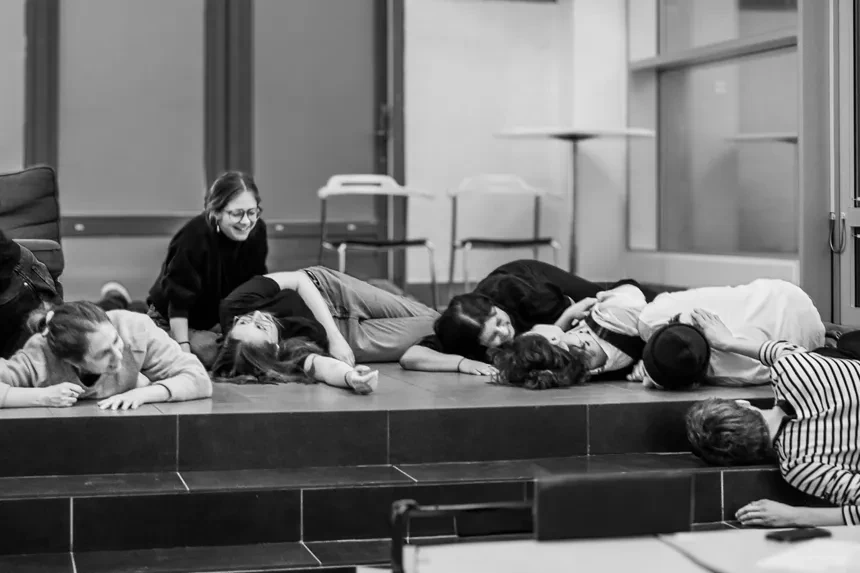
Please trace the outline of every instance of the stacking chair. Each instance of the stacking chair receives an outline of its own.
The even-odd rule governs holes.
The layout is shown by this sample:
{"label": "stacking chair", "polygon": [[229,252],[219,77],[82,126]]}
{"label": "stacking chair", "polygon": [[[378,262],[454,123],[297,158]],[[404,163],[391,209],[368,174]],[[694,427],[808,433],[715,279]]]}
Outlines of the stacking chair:
{"label": "stacking chair", "polygon": [[[540,216],[542,200],[545,196],[560,197],[558,193],[535,188],[518,176],[509,174],[483,174],[463,179],[456,188],[448,190],[452,201],[452,216],[451,239],[448,282],[450,287],[453,281],[457,250],[462,250],[463,279],[467,291],[469,290],[468,255],[472,249],[510,249],[532,247],[534,259],[538,258],[539,248],[549,246],[553,251],[553,261],[557,266],[561,245],[555,238],[540,236]],[[479,194],[503,196],[530,196],[534,198],[532,236],[504,238],[474,237],[458,238],[458,212],[459,200],[462,196]]]}
{"label": "stacking chair", "polygon": [[390,176],[373,174],[343,174],[332,176],[318,192],[321,203],[321,235],[318,261],[321,265],[324,250],[332,250],[338,252],[338,271],[346,272],[346,253],[348,249],[387,252],[414,247],[424,247],[428,251],[433,307],[437,307],[437,285],[435,261],[435,247],[427,238],[419,238],[398,240],[386,239],[355,239],[333,240],[329,237],[327,225],[327,207],[329,198],[340,196],[358,196],[418,197],[433,199],[433,194],[400,185]]}
{"label": "stacking chair", "polygon": [[60,213],[57,178],[54,169],[44,164],[23,169],[12,173],[0,174],[0,227],[7,236],[29,249],[39,261],[45,265],[56,282],[64,270],[64,257],[60,242],[61,238]]}

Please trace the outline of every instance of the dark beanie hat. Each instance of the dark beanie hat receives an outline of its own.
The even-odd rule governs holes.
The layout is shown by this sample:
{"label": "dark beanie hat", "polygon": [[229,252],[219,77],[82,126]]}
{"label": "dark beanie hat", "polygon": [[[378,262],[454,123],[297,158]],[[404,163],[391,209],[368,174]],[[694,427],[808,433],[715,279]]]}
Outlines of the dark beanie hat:
{"label": "dark beanie hat", "polygon": [[708,368],[710,357],[710,347],[707,340],[699,329],[690,325],[678,323],[672,323],[659,328],[650,338],[643,351],[643,361],[646,371],[653,381],[668,390],[677,390],[691,387],[702,381]]}

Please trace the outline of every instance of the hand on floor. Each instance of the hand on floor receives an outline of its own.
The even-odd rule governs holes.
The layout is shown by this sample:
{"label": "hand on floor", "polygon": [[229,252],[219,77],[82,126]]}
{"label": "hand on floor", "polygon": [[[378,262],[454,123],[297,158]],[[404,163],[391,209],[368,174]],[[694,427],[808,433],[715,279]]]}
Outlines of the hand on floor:
{"label": "hand on floor", "polygon": [[64,382],[59,384],[47,387],[41,389],[41,394],[40,405],[47,407],[71,407],[76,403],[78,396],[84,392],[84,388],[76,384],[68,382]]}
{"label": "hand on floor", "polygon": [[378,371],[364,365],[360,365],[355,367],[352,371],[348,372],[345,378],[348,386],[358,394],[363,395],[372,393],[376,388],[378,384]]}
{"label": "hand on floor", "polygon": [[475,375],[490,376],[498,373],[498,369],[491,365],[486,363],[469,359],[462,359],[458,366],[458,372],[466,374]]}
{"label": "hand on floor", "polygon": [[643,360],[639,360],[630,373],[625,377],[629,381],[642,381],[646,377]]}
{"label": "hand on floor", "polygon": [[802,520],[801,509],[770,500],[758,500],[748,504],[736,512],[736,517],[742,525],[756,527],[791,527],[803,525]]}
{"label": "hand on floor", "polygon": [[136,409],[145,403],[144,398],[141,391],[145,388],[137,388],[104,399],[98,402],[99,408],[103,410],[121,410]]}

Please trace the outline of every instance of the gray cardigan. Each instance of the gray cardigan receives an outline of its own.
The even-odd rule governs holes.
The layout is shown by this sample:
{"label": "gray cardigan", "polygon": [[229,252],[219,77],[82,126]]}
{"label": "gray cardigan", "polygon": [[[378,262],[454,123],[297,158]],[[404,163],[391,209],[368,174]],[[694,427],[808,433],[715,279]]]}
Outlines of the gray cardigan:
{"label": "gray cardigan", "polygon": [[[114,325],[125,345],[120,369],[116,372],[103,375],[80,395],[78,399],[101,399],[154,383],[163,384],[170,392],[170,401],[182,401],[210,397],[212,393],[212,383],[204,367],[193,354],[187,353],[146,315],[122,310],[114,310],[107,313],[110,321]],[[52,354],[43,335],[35,333],[21,350],[8,359],[0,359],[0,407],[4,407],[10,387],[45,387],[65,382],[71,382],[83,386],[75,370],[71,365]]]}

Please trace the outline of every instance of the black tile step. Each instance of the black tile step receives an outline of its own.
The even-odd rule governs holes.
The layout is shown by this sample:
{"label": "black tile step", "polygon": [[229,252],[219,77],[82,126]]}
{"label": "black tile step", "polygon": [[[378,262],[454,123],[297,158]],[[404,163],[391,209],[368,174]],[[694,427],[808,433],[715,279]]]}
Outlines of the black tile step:
{"label": "black tile step", "polygon": [[451,463],[633,453],[687,452],[683,418],[691,403],[709,395],[747,399],[763,407],[773,400],[769,388],[707,388],[685,393],[649,392],[637,384],[623,381],[590,384],[575,388],[537,392],[491,385],[482,377],[402,370],[398,365],[379,364],[381,380],[377,393],[361,398],[324,385],[237,386],[219,383],[211,400],[148,405],[131,412],[103,412],[91,403],[64,409],[0,409],[0,450],[4,451],[0,477],[225,471],[316,467]]}
{"label": "black tile step", "polygon": [[[531,500],[534,478],[546,473],[636,473],[665,470],[694,474],[694,523],[712,523],[733,519],[738,508],[751,501],[765,497],[796,505],[822,504],[788,487],[774,466],[723,468],[707,466],[689,454],[615,454],[599,456],[485,462],[343,467],[138,474],[50,476],[0,478],[0,554],[147,550],[160,547],[215,546],[242,544],[324,543],[380,539],[389,535],[388,515],[392,501],[408,497],[424,504],[473,503]],[[485,521],[455,527],[453,520],[431,520],[415,524],[411,536],[479,535],[490,525]],[[515,515],[505,527],[511,532],[529,531],[528,515]]]}

